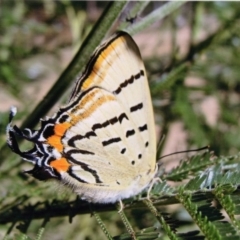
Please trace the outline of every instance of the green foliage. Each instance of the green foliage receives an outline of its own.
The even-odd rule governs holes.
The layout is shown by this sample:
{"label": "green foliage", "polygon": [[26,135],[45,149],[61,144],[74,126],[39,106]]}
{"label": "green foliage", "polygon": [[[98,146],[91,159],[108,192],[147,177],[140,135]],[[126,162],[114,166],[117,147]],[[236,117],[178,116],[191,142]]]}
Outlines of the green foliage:
{"label": "green foliage", "polygon": [[[17,156],[12,154],[5,144],[4,131],[7,120],[6,110],[0,112],[1,149],[0,190],[0,239],[54,239],[97,239],[117,239],[121,240],[132,239],[227,239],[240,239],[240,223],[239,219],[240,209],[239,192],[240,180],[240,157],[238,153],[240,145],[239,109],[240,65],[240,32],[239,17],[240,7],[238,3],[230,2],[204,2],[178,3],[170,2],[156,7],[156,3],[146,2],[128,8],[127,16],[133,17],[137,14],[136,23],[128,24],[122,16],[119,25],[131,33],[147,31],[147,41],[161,35],[160,41],[155,41],[151,55],[147,51],[145,60],[148,73],[157,125],[161,127],[161,134],[166,136],[161,142],[158,152],[159,156],[168,144],[167,140],[173,123],[181,122],[186,134],[185,149],[192,149],[210,144],[211,152],[197,153],[190,157],[183,157],[180,162],[177,156],[167,164],[162,157],[159,162],[158,178],[153,179],[153,184],[141,195],[124,201],[124,209],[118,217],[117,211],[118,207],[114,205],[91,205],[80,200],[68,190],[55,190],[52,183],[39,183],[21,172],[28,164],[22,165]],[[82,5],[74,2],[51,3],[47,1],[32,3],[17,1],[10,9],[9,4],[3,5],[4,9],[1,22],[0,53],[0,81],[6,91],[19,95],[18,89],[28,87],[20,80],[26,78],[20,62],[24,59],[43,52],[55,54],[55,50],[46,48],[47,43],[36,46],[30,40],[36,35],[48,35],[49,25],[53,28],[53,22],[65,16],[72,30],[74,48],[87,36],[68,67],[64,70],[53,87],[22,125],[29,127],[35,126],[40,116],[45,116],[83,67],[94,49],[112,27],[113,23],[123,9],[125,2],[111,2],[95,25],[79,23],[79,19],[86,21]],[[170,32],[169,51],[159,55],[156,49],[160,48],[166,32]],[[180,49],[176,40],[179,33],[187,26],[189,38],[182,40],[185,44],[184,50]],[[31,12],[37,13],[40,8],[40,12],[37,27],[33,27]],[[206,99],[213,99],[216,105],[213,109]],[[153,22],[157,23],[153,31],[149,27]],[[22,112],[29,113],[29,104]],[[57,45],[58,49],[71,43]],[[207,107],[207,113],[203,111],[204,102]],[[177,134],[170,137],[173,143]],[[23,98],[28,99],[28,91]],[[90,213],[96,218],[89,218]],[[21,103],[25,99],[18,98]],[[23,26],[28,30],[23,32]],[[146,46],[151,45],[146,41]],[[144,45],[142,51],[144,57]]]}
{"label": "green foliage", "polygon": [[171,173],[167,175],[167,180],[178,181],[184,180],[185,179],[195,173],[205,169],[210,165],[212,165],[212,162],[209,162],[210,156],[211,156],[210,153],[206,152],[205,154],[201,155],[196,155],[192,157],[187,160],[181,161],[177,167],[171,171]]}

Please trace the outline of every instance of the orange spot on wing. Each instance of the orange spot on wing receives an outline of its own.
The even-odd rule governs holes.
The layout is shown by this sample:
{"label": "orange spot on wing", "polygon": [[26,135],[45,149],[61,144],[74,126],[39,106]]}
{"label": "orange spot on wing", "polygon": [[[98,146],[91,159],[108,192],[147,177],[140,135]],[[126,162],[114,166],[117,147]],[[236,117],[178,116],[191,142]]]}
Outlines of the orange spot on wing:
{"label": "orange spot on wing", "polygon": [[54,129],[55,135],[62,136],[64,135],[66,131],[71,125],[70,123],[66,122],[65,123],[57,124],[54,126]]}
{"label": "orange spot on wing", "polygon": [[67,161],[66,158],[59,158],[61,159],[57,159],[51,162],[50,161],[50,166],[52,167],[59,172],[63,171],[65,172],[69,169],[70,165]]}
{"label": "orange spot on wing", "polygon": [[58,150],[60,152],[63,150],[63,146],[61,142],[61,137],[57,136],[58,135],[54,135],[52,136],[47,139],[47,143]]}
{"label": "orange spot on wing", "polygon": [[47,140],[47,143],[58,150],[60,152],[64,151],[63,150],[63,146],[61,140],[62,137],[70,126],[71,126],[71,124],[67,122],[63,123],[57,124],[54,126],[54,135],[50,136]]}

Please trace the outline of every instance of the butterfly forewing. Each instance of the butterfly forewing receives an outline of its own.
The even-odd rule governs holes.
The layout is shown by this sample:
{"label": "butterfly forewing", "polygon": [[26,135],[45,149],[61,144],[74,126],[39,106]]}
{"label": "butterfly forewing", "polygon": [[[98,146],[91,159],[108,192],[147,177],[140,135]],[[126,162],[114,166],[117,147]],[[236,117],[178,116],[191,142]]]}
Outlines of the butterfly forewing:
{"label": "butterfly forewing", "polygon": [[[129,35],[125,34],[121,34],[116,36],[115,36],[105,44],[97,49],[96,53],[90,62],[95,64],[91,66],[92,70],[87,69],[86,72],[89,74],[84,74],[77,84],[75,90],[75,96],[77,92],[83,91],[95,86],[102,88],[114,94],[115,98],[122,107],[109,110],[115,113],[114,117],[118,117],[121,109],[131,120],[130,122],[134,124],[136,129],[142,129],[141,138],[141,142],[147,143],[149,136],[147,135],[151,135],[151,139],[154,144],[148,143],[152,146],[151,153],[155,151],[155,135],[152,110],[145,69],[138,49],[135,43]],[[143,130],[147,128],[147,132]]]}
{"label": "butterfly forewing", "polygon": [[[135,128],[141,128],[141,142],[145,145],[148,141],[149,147],[150,157],[153,156],[153,165],[155,165],[155,157],[156,145],[154,124],[152,106],[146,73],[138,47],[131,37],[127,33],[120,32],[114,36],[108,41],[98,48],[95,53],[83,75],[76,85],[73,95],[95,86],[102,88],[114,94],[115,97],[122,107],[121,111],[127,114],[131,121],[135,126]],[[120,109],[113,109],[113,111],[117,113]]]}

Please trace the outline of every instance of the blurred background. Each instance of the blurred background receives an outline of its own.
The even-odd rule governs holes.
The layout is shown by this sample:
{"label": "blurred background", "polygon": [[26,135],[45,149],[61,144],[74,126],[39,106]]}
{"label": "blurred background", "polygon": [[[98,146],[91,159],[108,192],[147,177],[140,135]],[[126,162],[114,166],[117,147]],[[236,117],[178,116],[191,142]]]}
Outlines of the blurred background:
{"label": "blurred background", "polygon": [[[156,21],[133,36],[139,47],[143,57],[148,75],[153,101],[158,139],[162,139],[158,149],[161,156],[174,152],[209,145],[216,155],[232,155],[238,152],[240,145],[239,110],[240,96],[240,5],[236,2],[216,2],[190,2],[186,3],[163,19]],[[44,97],[71,60],[85,38],[109,2],[95,1],[19,1],[0,1],[0,24],[0,148],[5,145],[5,131],[8,120],[9,109],[13,105],[19,109],[15,122],[19,127],[23,120],[31,117],[30,113]],[[34,203],[52,199],[67,200],[76,199],[73,194],[55,184],[38,182],[21,172],[32,167],[26,163],[22,164],[20,157],[10,152],[3,155],[0,149],[1,166],[0,171],[0,210],[10,206],[18,200],[19,204]],[[104,239],[104,235],[96,224],[96,220],[88,215],[77,215],[70,224],[67,217],[53,218],[47,223],[43,239]],[[131,15],[132,2],[127,6],[110,32],[117,30],[119,25],[125,23],[129,29],[157,9],[163,6],[166,2],[155,2],[151,1],[141,14]],[[153,225],[155,219],[145,210],[137,211],[131,210],[126,213],[133,225],[138,229]],[[125,231],[123,225],[116,212],[101,214],[111,233],[118,235]],[[28,237],[34,237],[44,220],[33,220],[27,228]],[[71,89],[70,87],[47,115],[51,116],[63,103],[67,102]],[[169,170],[178,164],[176,156],[162,159],[164,169]],[[0,239],[4,237],[11,224],[0,225]],[[13,239],[14,234],[21,234],[15,224],[8,239]],[[171,209],[172,214],[179,214],[177,205]],[[71,85],[74,86],[74,78]]]}

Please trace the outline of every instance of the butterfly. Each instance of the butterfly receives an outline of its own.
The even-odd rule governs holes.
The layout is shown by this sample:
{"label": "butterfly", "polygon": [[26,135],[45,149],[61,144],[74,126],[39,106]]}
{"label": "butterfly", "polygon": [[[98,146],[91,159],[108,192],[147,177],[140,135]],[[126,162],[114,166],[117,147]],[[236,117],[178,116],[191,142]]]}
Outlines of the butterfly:
{"label": "butterfly", "polygon": [[[140,193],[150,184],[157,171],[156,156],[156,140],[153,110],[146,72],[138,47],[132,38],[128,33],[121,31],[115,34],[97,48],[91,57],[82,75],[76,82],[68,103],[60,108],[54,116],[41,120],[40,130],[20,129],[11,122],[16,113],[16,108],[12,107],[7,128],[7,142],[11,150],[26,160],[34,164],[34,169],[25,172],[40,180],[55,179],[68,186],[83,199],[93,203],[113,203]],[[16,135],[32,143],[34,148],[26,151],[21,151],[16,140]]]}

